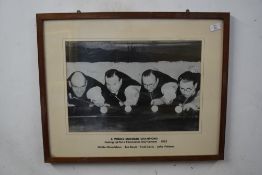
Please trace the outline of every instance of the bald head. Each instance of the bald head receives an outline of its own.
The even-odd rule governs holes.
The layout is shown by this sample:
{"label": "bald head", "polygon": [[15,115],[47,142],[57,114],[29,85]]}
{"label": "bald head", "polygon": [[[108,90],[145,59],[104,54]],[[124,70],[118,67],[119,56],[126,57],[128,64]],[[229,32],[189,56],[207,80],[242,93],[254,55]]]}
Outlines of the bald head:
{"label": "bald head", "polygon": [[73,86],[80,87],[84,86],[86,83],[86,79],[83,74],[84,73],[78,72],[74,72],[74,73],[71,78],[71,82]]}
{"label": "bald head", "polygon": [[72,89],[74,93],[77,97],[81,97],[83,96],[87,86],[87,81],[83,73],[81,72],[74,72],[73,75],[72,75],[69,83],[72,88]]}

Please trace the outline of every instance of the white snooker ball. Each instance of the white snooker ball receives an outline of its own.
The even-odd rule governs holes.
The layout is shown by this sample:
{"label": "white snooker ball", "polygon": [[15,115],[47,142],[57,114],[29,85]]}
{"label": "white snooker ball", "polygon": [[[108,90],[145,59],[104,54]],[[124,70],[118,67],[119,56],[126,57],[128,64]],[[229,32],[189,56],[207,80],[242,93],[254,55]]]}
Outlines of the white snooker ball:
{"label": "white snooker ball", "polygon": [[176,114],[177,113],[181,113],[183,109],[182,108],[181,106],[176,106],[175,109]]}
{"label": "white snooker ball", "polygon": [[151,107],[152,112],[154,112],[154,113],[158,111],[158,106],[155,106],[155,105]]}
{"label": "white snooker ball", "polygon": [[125,111],[129,113],[129,111],[130,113],[132,109],[131,106],[125,106]]}
{"label": "white snooker ball", "polygon": [[108,109],[107,107],[103,106],[104,107],[100,107],[100,112],[103,114],[107,113]]}

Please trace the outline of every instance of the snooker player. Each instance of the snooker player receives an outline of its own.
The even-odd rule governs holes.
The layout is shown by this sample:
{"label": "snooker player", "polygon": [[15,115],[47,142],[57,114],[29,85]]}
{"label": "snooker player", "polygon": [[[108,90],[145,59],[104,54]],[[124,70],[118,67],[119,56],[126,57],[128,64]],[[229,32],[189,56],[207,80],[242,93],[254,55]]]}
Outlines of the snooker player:
{"label": "snooker player", "polygon": [[67,82],[68,100],[68,104],[74,106],[85,106],[92,107],[94,106],[101,107],[105,105],[105,99],[102,94],[103,89],[103,85],[99,82],[93,78],[88,76],[83,73],[79,71],[75,71],[77,72],[74,72],[68,77]]}
{"label": "snooker player", "polygon": [[105,74],[105,85],[110,92],[111,100],[109,103],[112,106],[118,106],[120,107],[125,106],[125,110],[126,112],[130,112],[132,110],[132,106],[136,106],[139,96],[139,92],[141,88],[141,86],[138,82],[122,72],[119,71],[115,69],[109,69]]}
{"label": "snooker player", "polygon": [[142,87],[141,89],[139,98],[138,103],[139,106],[152,106],[151,110],[154,112],[157,112],[158,108],[157,106],[162,105],[170,105],[176,97],[176,91],[178,86],[177,84],[177,80],[176,80],[169,76],[159,71],[150,69],[145,71],[142,74],[141,83],[142,81]]}
{"label": "snooker player", "polygon": [[174,101],[175,109],[176,113],[187,112],[199,112],[200,108],[200,73],[195,73],[188,71],[186,71],[179,76],[178,81],[179,87],[177,93],[177,97]]}

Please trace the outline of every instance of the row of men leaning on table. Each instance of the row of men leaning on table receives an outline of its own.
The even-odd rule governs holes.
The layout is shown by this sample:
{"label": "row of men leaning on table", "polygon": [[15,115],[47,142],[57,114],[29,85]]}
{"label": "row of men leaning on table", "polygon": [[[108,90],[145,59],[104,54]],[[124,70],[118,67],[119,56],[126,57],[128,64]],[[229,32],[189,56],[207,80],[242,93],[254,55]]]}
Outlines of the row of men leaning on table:
{"label": "row of men leaning on table", "polygon": [[200,74],[187,71],[181,74],[177,80],[168,75],[156,70],[149,69],[143,72],[141,78],[141,84],[124,73],[114,69],[110,69],[105,74],[105,85],[95,79],[86,75],[79,71],[74,72],[67,78],[68,98],[68,102],[69,106],[74,106],[99,107],[101,112],[102,113],[106,113],[110,107],[122,108],[127,112],[131,112],[133,108],[139,107],[143,108],[148,107],[154,112],[158,112],[158,106],[168,106],[173,107],[173,109],[176,113],[180,113],[184,111],[194,111],[198,112],[200,107],[200,99],[199,95],[200,87]]}

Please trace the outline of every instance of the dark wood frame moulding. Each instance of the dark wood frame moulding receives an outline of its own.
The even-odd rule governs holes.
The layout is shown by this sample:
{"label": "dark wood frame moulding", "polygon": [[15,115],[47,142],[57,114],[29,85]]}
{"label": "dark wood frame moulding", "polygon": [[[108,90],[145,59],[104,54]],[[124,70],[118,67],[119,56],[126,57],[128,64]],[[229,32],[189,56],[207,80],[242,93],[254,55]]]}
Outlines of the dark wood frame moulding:
{"label": "dark wood frame moulding", "polygon": [[[44,161],[47,163],[66,163],[89,162],[127,162],[134,161],[132,162],[143,161],[194,161],[217,160],[224,160],[225,131],[226,121],[227,94],[228,72],[229,42],[230,12],[189,12],[188,10],[185,12],[100,12],[82,13],[78,11],[77,13],[48,13],[36,14],[37,30],[38,56],[39,76],[41,108],[42,124],[42,130],[44,150]],[[52,157],[50,150],[48,126],[48,117],[46,85],[45,67],[44,36],[44,22],[51,20],[72,20],[83,19],[83,20],[90,19],[164,19],[193,19],[197,20],[200,19],[223,20],[223,55],[222,76],[221,99],[220,124],[219,147],[218,155],[208,155],[186,156],[165,156],[133,157]]]}

